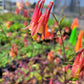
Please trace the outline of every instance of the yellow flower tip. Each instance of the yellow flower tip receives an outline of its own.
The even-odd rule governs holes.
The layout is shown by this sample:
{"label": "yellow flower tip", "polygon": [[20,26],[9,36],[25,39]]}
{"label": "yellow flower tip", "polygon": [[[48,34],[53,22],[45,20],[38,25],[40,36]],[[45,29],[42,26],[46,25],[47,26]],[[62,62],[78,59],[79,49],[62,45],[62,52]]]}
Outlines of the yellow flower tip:
{"label": "yellow flower tip", "polygon": [[33,37],[32,35],[33,40],[36,40],[37,39],[37,35],[36,33]]}
{"label": "yellow flower tip", "polygon": [[52,1],[51,1],[52,3],[54,2]]}

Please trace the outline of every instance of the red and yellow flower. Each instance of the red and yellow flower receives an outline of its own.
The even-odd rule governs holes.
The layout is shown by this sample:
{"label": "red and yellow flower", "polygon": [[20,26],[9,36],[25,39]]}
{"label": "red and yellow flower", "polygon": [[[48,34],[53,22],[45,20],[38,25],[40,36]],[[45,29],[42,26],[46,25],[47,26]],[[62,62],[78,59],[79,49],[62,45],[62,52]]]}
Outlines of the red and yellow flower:
{"label": "red and yellow flower", "polygon": [[72,77],[78,78],[79,77],[83,77],[84,75],[84,56],[83,55],[84,49],[82,49],[76,57],[74,63],[72,67]]}
{"label": "red and yellow flower", "polygon": [[29,5],[29,4],[28,0],[25,0],[25,6],[28,7]]}
{"label": "red and yellow flower", "polygon": [[53,2],[50,2],[45,11],[43,15],[42,16],[42,11],[44,4],[45,0],[40,1],[42,0],[40,0],[38,1],[36,6],[32,17],[32,22],[31,20],[30,25],[25,28],[25,29],[29,28],[31,31],[31,36],[33,36],[38,33],[44,34],[43,35],[45,38],[45,28],[50,14],[51,9],[53,5]]}
{"label": "red and yellow flower", "polygon": [[17,0],[16,5],[17,8],[21,11],[22,10],[24,5],[23,4],[23,0],[19,1],[20,0]]}

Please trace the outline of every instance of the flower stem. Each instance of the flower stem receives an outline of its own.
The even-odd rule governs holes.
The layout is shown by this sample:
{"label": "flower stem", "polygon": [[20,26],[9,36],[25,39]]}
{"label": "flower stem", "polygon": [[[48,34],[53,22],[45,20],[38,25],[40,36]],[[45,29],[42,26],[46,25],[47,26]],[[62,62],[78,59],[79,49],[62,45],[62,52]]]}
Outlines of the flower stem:
{"label": "flower stem", "polygon": [[[63,53],[65,64],[66,62],[66,58],[65,51],[64,42],[62,36],[60,24],[59,24],[57,19],[53,13],[51,13],[53,16],[55,20],[58,24],[60,34],[62,42],[63,48]],[[64,84],[66,84],[66,68],[65,66],[65,70],[64,77],[65,77]]]}

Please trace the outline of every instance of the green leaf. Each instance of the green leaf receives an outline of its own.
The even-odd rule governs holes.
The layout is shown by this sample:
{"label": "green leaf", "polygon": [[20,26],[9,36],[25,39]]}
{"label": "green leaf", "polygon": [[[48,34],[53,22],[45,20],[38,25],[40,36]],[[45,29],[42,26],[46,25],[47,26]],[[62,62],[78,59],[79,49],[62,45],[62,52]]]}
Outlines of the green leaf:
{"label": "green leaf", "polygon": [[64,15],[61,20],[60,19],[59,23],[60,25],[63,21],[65,17]]}
{"label": "green leaf", "polygon": [[76,34],[76,30],[78,29],[74,28],[71,33],[70,38],[70,43],[73,45],[77,44],[76,43],[77,38]]}

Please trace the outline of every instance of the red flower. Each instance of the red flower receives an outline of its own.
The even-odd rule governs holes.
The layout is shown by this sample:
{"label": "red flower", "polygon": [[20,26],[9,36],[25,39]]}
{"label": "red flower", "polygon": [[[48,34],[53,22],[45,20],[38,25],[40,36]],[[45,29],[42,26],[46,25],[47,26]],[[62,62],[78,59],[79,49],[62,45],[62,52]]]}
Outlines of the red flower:
{"label": "red flower", "polygon": [[29,2],[26,0],[25,1],[25,6],[28,7],[29,6]]}
{"label": "red flower", "polygon": [[20,9],[16,8],[15,13],[16,14],[18,15],[19,14],[19,10]]}
{"label": "red flower", "polygon": [[24,5],[23,4],[23,0],[19,1],[17,0],[16,4],[17,8],[21,11],[22,10]]}
{"label": "red flower", "polygon": [[[84,53],[84,49],[82,49],[76,57],[72,68],[72,77],[77,77],[75,78],[82,77],[84,76],[84,57],[82,53],[83,51]],[[82,75],[80,74],[83,73]]]}
{"label": "red flower", "polygon": [[38,27],[34,29],[31,33],[33,35],[37,33],[37,32],[42,33],[43,33],[44,38],[45,36],[45,27],[47,23],[50,13],[50,11],[53,5],[53,2],[50,2],[46,9],[39,22]]}
{"label": "red flower", "polygon": [[24,21],[24,26],[27,26],[27,21]]}
{"label": "red flower", "polygon": [[23,16],[26,17],[28,17],[27,13],[27,9],[26,8],[23,12]]}
{"label": "red flower", "polygon": [[[25,29],[29,28],[31,31],[32,28],[37,26],[40,16],[41,18],[43,6],[45,1],[44,0],[40,1],[42,0],[39,0],[37,3],[37,4],[33,13],[32,19],[29,26],[28,25]],[[41,1],[41,3],[39,2]],[[39,5],[39,3],[40,3],[40,4]]]}
{"label": "red flower", "polygon": [[14,23],[11,21],[7,21],[6,20],[5,25],[7,28],[7,29]]}
{"label": "red flower", "polygon": [[[38,33],[43,33],[43,34],[45,38],[45,27],[47,23],[50,13],[51,7],[52,9],[53,2],[50,2],[45,11],[43,15],[42,16],[42,11],[45,0],[41,0],[43,1],[40,0],[38,1],[33,14],[31,23],[30,24],[30,25],[25,28],[25,29],[29,28],[31,31],[31,36],[35,35],[38,31]],[[41,1],[41,3],[39,2]],[[40,4],[39,5],[39,3],[40,3]]]}

